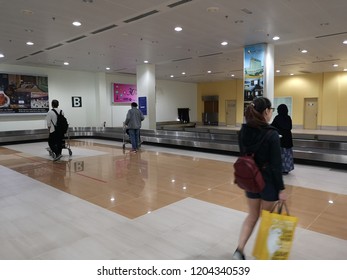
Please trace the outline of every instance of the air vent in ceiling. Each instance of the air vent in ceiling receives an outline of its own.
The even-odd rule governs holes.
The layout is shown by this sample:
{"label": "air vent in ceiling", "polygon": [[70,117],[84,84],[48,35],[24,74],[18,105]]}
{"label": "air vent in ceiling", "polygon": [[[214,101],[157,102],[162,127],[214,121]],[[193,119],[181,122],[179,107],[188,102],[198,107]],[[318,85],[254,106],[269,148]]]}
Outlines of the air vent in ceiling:
{"label": "air vent in ceiling", "polygon": [[177,62],[181,61],[188,60],[192,59],[192,57],[187,57],[189,58],[184,58],[180,59],[172,60],[172,62]]}
{"label": "air vent in ceiling", "polygon": [[184,4],[188,2],[190,2],[193,0],[183,0],[176,2],[169,5],[167,6],[170,8],[171,8]]}
{"label": "air vent in ceiling", "polygon": [[71,43],[79,40],[88,37],[84,35],[77,37],[69,40],[65,42],[67,43]]}
{"label": "air vent in ceiling", "polygon": [[124,72],[118,72],[119,74],[130,75],[135,76],[135,74],[134,73]]}
{"label": "air vent in ceiling", "polygon": [[203,55],[198,56],[201,58],[204,57],[214,56],[223,54],[223,52],[217,52],[219,53],[214,53]]}
{"label": "air vent in ceiling", "polygon": [[90,33],[93,34],[95,34],[93,35],[100,33],[111,29],[117,27],[117,25],[113,24],[112,25],[96,30]]}
{"label": "air vent in ceiling", "polygon": [[42,51],[38,51],[30,54],[30,56],[33,56],[44,52],[41,50]]}
{"label": "air vent in ceiling", "polygon": [[135,17],[129,19],[124,21],[124,23],[129,23],[143,18],[149,16],[153,14],[158,13],[158,10],[152,10],[152,11],[145,13]]}
{"label": "air vent in ceiling", "polygon": [[291,66],[304,64],[306,63],[303,63],[299,62],[301,63],[295,63],[287,64],[283,64],[279,65],[283,67],[284,66]]}
{"label": "air vent in ceiling", "polygon": [[22,57],[15,59],[17,60],[21,60],[28,57],[29,56],[22,56]]}
{"label": "air vent in ceiling", "polygon": [[326,60],[314,61],[311,63],[318,63],[331,62],[341,60],[339,59],[329,59],[331,60]]}
{"label": "air vent in ceiling", "polygon": [[50,50],[58,47],[63,46],[63,44],[59,44],[46,48],[46,50]]}
{"label": "air vent in ceiling", "polygon": [[322,38],[334,36],[346,34],[347,32],[339,32],[341,33],[326,34],[326,35],[317,36],[314,38]]}

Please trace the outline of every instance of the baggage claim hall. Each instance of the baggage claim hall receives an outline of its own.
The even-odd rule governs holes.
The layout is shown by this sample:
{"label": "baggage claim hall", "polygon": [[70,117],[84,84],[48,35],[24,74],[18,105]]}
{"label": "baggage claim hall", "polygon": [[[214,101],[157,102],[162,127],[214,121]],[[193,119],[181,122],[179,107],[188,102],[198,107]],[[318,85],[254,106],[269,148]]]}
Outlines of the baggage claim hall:
{"label": "baggage claim hall", "polygon": [[[238,155],[237,133],[244,121],[243,110],[255,96],[268,96],[275,108],[282,103],[287,104],[293,122],[294,170],[283,177],[288,195],[287,204],[291,215],[299,217],[289,260],[347,260],[347,31],[347,2],[343,0],[280,0],[276,1],[258,0],[170,0],[126,0],[28,1],[12,0],[0,12],[0,176],[0,260],[231,260],[238,241],[241,226],[247,214],[245,193],[234,183],[233,165]],[[54,162],[48,151],[48,131],[45,116],[56,98],[69,123],[62,159]],[[141,131],[141,147],[137,153],[130,153],[131,147],[123,123],[132,101],[138,103],[145,116]],[[256,236],[257,226],[245,249],[246,259],[253,260],[252,251]],[[246,76],[247,62],[252,69]]]}

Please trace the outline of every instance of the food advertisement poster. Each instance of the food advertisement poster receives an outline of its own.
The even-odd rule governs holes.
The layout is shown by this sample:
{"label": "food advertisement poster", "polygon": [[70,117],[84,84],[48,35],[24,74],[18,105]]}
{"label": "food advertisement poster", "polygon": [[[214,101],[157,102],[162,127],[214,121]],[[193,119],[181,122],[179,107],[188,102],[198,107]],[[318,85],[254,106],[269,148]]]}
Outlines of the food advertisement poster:
{"label": "food advertisement poster", "polygon": [[113,83],[113,85],[112,90],[113,88],[112,97],[112,102],[116,104],[120,104],[124,103],[128,104],[137,101],[137,92],[136,85],[134,84],[129,84]]}
{"label": "food advertisement poster", "polygon": [[39,114],[46,114],[49,110],[48,85],[48,77],[16,74],[12,74],[0,73],[0,114],[26,114],[30,113]]}

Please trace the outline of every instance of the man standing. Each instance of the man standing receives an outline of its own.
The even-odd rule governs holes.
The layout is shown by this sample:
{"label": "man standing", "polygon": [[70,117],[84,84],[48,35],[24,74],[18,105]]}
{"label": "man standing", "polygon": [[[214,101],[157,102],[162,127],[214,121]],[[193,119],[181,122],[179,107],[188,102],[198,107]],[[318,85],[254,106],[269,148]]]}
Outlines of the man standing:
{"label": "man standing", "polygon": [[49,132],[49,136],[48,143],[50,148],[53,153],[54,162],[62,158],[62,154],[63,135],[60,134],[55,131],[55,127],[57,124],[58,116],[62,110],[58,108],[59,104],[59,100],[52,100],[52,108],[53,109],[48,112],[46,117],[47,125]]}
{"label": "man standing", "polygon": [[136,107],[138,106],[136,102],[132,102],[131,105],[131,109],[127,112],[126,119],[124,123],[128,128],[129,132],[130,141],[132,145],[132,151],[130,152],[136,153],[139,147],[139,144],[141,123],[144,119],[143,113]]}

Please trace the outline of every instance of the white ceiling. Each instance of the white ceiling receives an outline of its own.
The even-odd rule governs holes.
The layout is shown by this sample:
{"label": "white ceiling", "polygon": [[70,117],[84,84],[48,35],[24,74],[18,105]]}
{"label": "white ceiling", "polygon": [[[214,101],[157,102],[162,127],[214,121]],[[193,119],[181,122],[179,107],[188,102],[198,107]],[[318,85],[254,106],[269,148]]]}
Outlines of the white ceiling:
{"label": "white ceiling", "polygon": [[[347,0],[173,0],[0,0],[0,52],[6,57],[0,58],[0,63],[78,70],[136,74],[136,66],[146,60],[156,65],[156,75],[158,79],[170,79],[189,82],[207,82],[231,79],[230,75],[234,73],[236,78],[242,78],[244,46],[259,43],[272,43],[275,47],[275,69],[281,69],[280,75],[342,71],[347,67],[347,46],[342,43],[347,37]],[[71,24],[77,19],[83,25],[77,28]],[[184,31],[178,32],[174,31],[175,26],[181,26]],[[281,40],[275,41],[271,40],[274,35],[280,36]],[[221,41],[229,41],[228,46],[222,46]],[[26,46],[27,41],[35,42],[33,46]],[[217,8],[215,12],[207,11],[210,7]],[[307,49],[309,53],[301,54],[301,49]],[[136,20],[133,19],[147,13],[148,15]],[[67,67],[62,64],[66,61],[70,62]],[[340,65],[334,69],[333,63]],[[107,31],[97,32],[109,27]],[[106,71],[107,66],[112,70]]]}

